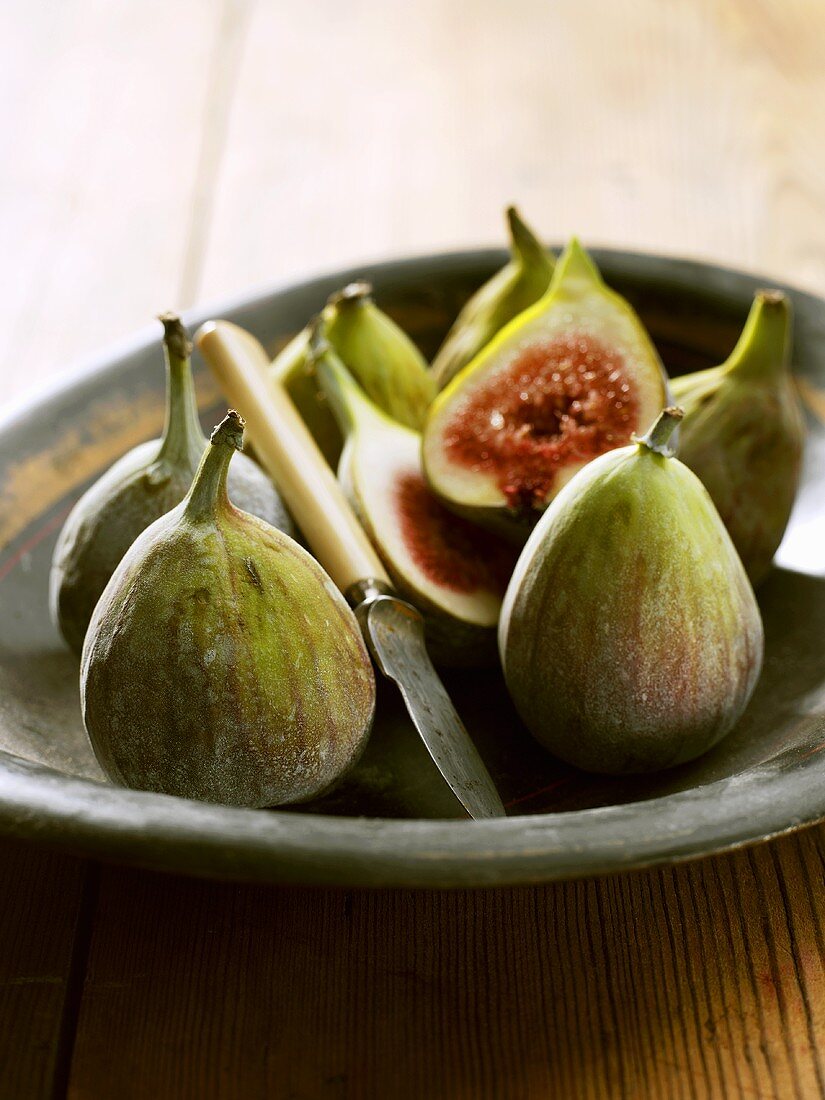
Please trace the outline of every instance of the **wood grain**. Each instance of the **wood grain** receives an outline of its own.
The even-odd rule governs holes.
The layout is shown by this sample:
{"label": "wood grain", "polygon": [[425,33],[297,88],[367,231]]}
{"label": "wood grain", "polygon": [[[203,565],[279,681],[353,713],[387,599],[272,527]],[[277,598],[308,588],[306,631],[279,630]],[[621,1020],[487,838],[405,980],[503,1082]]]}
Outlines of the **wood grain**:
{"label": "wood grain", "polygon": [[[24,396],[77,359],[147,323],[155,312],[366,258],[501,241],[501,208],[514,200],[549,239],[577,232],[590,242],[703,256],[825,291],[825,10],[819,0],[707,0],[680,5],[651,0],[581,0],[403,4],[328,0],[298,6],[242,0],[11,1],[0,6],[0,130],[5,150],[0,227],[7,262],[0,273],[0,373],[5,398]],[[93,882],[77,861],[4,845],[0,855],[0,1097],[259,1097],[750,1098],[821,1098],[825,1023],[823,828],[750,850],[679,868],[537,889],[453,893],[272,890],[200,883],[107,868],[95,912]]]}
{"label": "wood grain", "polygon": [[0,278],[0,352],[4,399],[24,396],[36,385],[65,371],[74,361],[147,325],[160,310],[181,306],[182,283],[190,241],[189,217],[199,194],[202,138],[210,123],[209,105],[221,11],[218,0],[175,0],[173,7],[161,0],[109,4],[102,0],[77,0],[68,4],[30,0],[0,5],[0,136],[8,153],[4,158],[0,234],[8,261]]}
{"label": "wood grain", "polygon": [[241,0],[128,0],[124,2],[19,0],[0,6],[0,129],[7,149],[0,233],[13,262],[0,271],[0,365],[5,394],[23,395],[36,379],[54,376],[78,358],[146,324],[158,310],[241,292],[254,283],[290,279],[364,259],[502,241],[504,204],[514,200],[549,239],[578,232],[588,242],[700,256],[768,273],[817,290],[825,290],[825,153],[825,10],[819,0],[699,0],[691,4],[663,4],[657,0],[476,1],[471,7],[426,0],[410,5],[362,0],[290,5]]}
{"label": "wood grain", "polygon": [[675,868],[539,888],[444,893],[415,891],[337,892],[214,885],[118,870],[104,870],[72,1068],[70,1095],[78,1100],[110,1095],[123,1097],[498,1097],[517,1098],[653,1097],[816,1098],[825,1092],[825,893],[822,888],[825,829],[819,828],[754,849]]}
{"label": "wood grain", "polygon": [[0,844],[0,1045],[0,1100],[37,1100],[53,1097],[55,1087],[65,1087],[79,993],[85,968],[85,947],[91,919],[90,902],[95,885],[86,863],[3,840]]}

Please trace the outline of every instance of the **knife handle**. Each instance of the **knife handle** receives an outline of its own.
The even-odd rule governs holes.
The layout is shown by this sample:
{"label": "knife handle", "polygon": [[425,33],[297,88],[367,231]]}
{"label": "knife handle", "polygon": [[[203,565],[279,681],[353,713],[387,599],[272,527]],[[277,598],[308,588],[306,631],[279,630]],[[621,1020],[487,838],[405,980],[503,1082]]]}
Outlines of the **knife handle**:
{"label": "knife handle", "polygon": [[343,493],[336,478],[283,386],[271,377],[269,358],[260,342],[240,326],[224,321],[209,321],[198,330],[195,341],[229,402],[245,418],[249,436],[261,461],[275,483],[314,554],[341,592],[346,594],[355,585],[368,579],[388,584],[390,579]]}

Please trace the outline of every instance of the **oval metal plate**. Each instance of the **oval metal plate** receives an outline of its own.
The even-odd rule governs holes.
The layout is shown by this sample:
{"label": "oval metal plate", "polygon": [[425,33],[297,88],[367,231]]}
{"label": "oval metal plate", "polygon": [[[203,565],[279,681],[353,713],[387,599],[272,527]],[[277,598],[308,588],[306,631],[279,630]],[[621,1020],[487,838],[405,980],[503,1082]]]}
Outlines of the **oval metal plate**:
{"label": "oval metal plate", "polygon": [[[465,672],[445,676],[446,684],[496,780],[511,817],[486,823],[450,819],[454,812],[393,691],[382,689],[375,732],[357,772],[325,802],[288,811],[245,811],[117,788],[104,781],[85,738],[79,712],[76,660],[64,650],[47,616],[47,572],[56,534],[73,501],[120,453],[159,432],[163,416],[163,377],[158,331],[149,330],[4,420],[0,444],[0,832],[114,860],[219,877],[355,885],[480,885],[537,882],[694,857],[764,838],[825,817],[825,426],[825,302],[792,290],[796,312],[795,366],[810,419],[803,488],[774,572],[759,593],[767,634],[766,666],[755,697],[735,733],[701,760],[656,776],[617,779],[583,775],[539,750],[520,725],[497,674]],[[503,261],[503,253],[489,251],[438,256],[366,266],[199,312],[187,318],[192,327],[211,316],[225,316],[253,330],[274,354],[334,290],[357,276],[373,281],[377,299],[431,355],[464,298]],[[730,352],[761,279],[701,263],[597,250],[604,275],[635,302],[673,374],[719,362]],[[206,372],[198,369],[198,385],[205,426],[216,422],[224,407]]]}

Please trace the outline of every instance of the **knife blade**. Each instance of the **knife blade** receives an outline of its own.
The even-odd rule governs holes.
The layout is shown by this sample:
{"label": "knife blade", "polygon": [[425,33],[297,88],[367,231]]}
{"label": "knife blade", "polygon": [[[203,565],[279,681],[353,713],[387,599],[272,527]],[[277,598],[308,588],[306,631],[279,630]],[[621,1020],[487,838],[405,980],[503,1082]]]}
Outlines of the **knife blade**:
{"label": "knife blade", "polygon": [[[396,596],[388,586],[367,583],[348,594],[373,659],[381,672],[397,684],[410,716],[434,763],[470,816],[474,818],[505,816],[505,810],[494,784],[437,673],[426,649],[423,617],[416,608]],[[366,598],[359,598],[366,590]]]}
{"label": "knife blade", "polygon": [[474,818],[505,816],[505,811],[492,780],[432,664],[424,642],[423,619],[418,611],[395,594],[383,565],[359,523],[327,463],[287,393],[269,374],[269,358],[258,340],[239,326],[227,321],[210,321],[201,327],[194,339],[228,400],[246,418],[248,433],[264,466],[272,476],[315,555],[353,607],[372,657],[381,672],[398,685],[411,719],[443,779],[468,814]]}

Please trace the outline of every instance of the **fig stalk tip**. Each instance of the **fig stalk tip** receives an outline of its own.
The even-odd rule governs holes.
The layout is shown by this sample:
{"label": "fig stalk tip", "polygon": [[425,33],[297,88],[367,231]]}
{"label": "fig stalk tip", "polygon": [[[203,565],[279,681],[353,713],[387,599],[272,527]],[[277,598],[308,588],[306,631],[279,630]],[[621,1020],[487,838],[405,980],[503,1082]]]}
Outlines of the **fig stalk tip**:
{"label": "fig stalk tip", "polygon": [[372,284],[364,280],[357,280],[332,293],[327,300],[327,306],[334,308],[363,302],[371,297],[373,290]]}
{"label": "fig stalk tip", "polygon": [[191,354],[193,345],[189,337],[188,332],[179,315],[173,311],[167,311],[157,316],[164,328],[164,345],[169,356],[182,360],[188,359]]}
{"label": "fig stalk tip", "polygon": [[212,446],[227,444],[232,448],[239,451],[243,450],[243,442],[245,422],[242,416],[234,409],[230,409],[224,418],[213,430],[210,436],[210,442]]}
{"label": "fig stalk tip", "polygon": [[660,455],[670,457],[675,453],[675,449],[670,442],[673,433],[684,415],[684,410],[678,406],[666,406],[646,434],[640,437],[633,435],[633,441]]}

